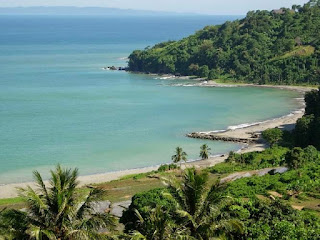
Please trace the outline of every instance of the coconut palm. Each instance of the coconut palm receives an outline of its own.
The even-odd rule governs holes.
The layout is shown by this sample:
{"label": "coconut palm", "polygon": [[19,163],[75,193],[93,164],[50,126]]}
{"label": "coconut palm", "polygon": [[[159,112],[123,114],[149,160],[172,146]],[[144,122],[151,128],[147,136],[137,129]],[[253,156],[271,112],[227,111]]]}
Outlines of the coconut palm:
{"label": "coconut palm", "polygon": [[141,239],[158,240],[171,239],[171,236],[173,223],[169,216],[167,211],[163,210],[162,206],[157,206],[157,207],[151,210],[150,209],[150,214],[145,218],[142,217],[138,210],[135,210],[136,216],[137,216],[139,220],[137,224],[139,229],[141,229],[140,233],[137,231],[132,233],[132,239]]}
{"label": "coconut palm", "polygon": [[139,220],[137,225],[140,231],[134,231],[131,235],[130,240],[161,240],[172,239],[172,240],[176,239],[183,240],[181,239],[188,240],[195,240],[195,238],[184,234],[183,227],[179,226],[175,223],[174,219],[167,210],[164,210],[162,206],[156,206],[154,209],[150,210],[149,215],[144,218],[140,215],[139,211],[135,210],[137,216]]}
{"label": "coconut palm", "polygon": [[181,166],[181,161],[182,161],[186,162],[187,160],[187,153],[183,151],[184,150],[180,147],[177,147],[175,151],[175,153],[172,157],[172,161],[175,163],[180,163]]}
{"label": "coconut palm", "polygon": [[166,196],[176,203],[177,214],[182,219],[184,231],[192,237],[196,239],[211,239],[212,237],[226,235],[236,232],[241,233],[242,231],[242,225],[239,221],[222,217],[219,211],[220,203],[221,205],[223,198],[226,202],[226,198],[219,194],[221,186],[219,183],[215,184],[209,188],[208,185],[208,173],[195,171],[195,168],[187,168],[184,173],[183,180],[179,181],[176,179],[165,179],[168,189]]}
{"label": "coconut palm", "polygon": [[3,209],[0,213],[0,239],[18,239],[20,240],[29,239],[29,237],[26,233],[25,231],[27,230],[26,213],[17,210],[11,209]]}
{"label": "coconut palm", "polygon": [[78,169],[63,169],[58,165],[54,171],[51,171],[51,177],[49,181],[49,186],[46,186],[39,172],[35,171],[34,176],[38,189],[33,189],[29,186],[24,189],[19,189],[20,195],[24,200],[27,206],[25,214],[18,211],[14,214],[10,214],[6,217],[7,221],[15,222],[18,217],[24,220],[26,224],[24,233],[28,235],[28,238],[40,240],[53,239],[67,240],[78,239],[99,239],[101,236],[100,231],[107,228],[112,229],[115,225],[115,218],[108,213],[97,213],[94,209],[95,205],[101,198],[103,194],[103,190],[88,187],[86,193],[79,193],[76,189],[78,185],[77,176],[78,178]]}
{"label": "coconut palm", "polygon": [[200,154],[199,156],[203,159],[208,159],[210,154],[212,153],[208,152],[212,149],[210,148],[209,148],[207,144],[203,144],[200,148]]}

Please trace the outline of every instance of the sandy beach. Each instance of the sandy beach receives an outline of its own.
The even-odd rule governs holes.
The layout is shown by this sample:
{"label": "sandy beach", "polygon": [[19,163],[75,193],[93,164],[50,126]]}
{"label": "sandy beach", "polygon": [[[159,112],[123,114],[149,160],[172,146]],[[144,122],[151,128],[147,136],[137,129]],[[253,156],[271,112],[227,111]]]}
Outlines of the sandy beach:
{"label": "sandy beach", "polygon": [[[273,128],[277,127],[289,130],[293,128],[297,120],[303,116],[303,100],[301,99],[297,105],[298,109],[291,114],[274,119],[266,121],[242,128],[229,129],[221,133],[215,133],[215,135],[238,138],[250,138],[253,133],[259,133],[269,128]],[[101,183],[119,179],[124,176],[132,174],[144,173],[157,170],[159,166],[148,167],[114,172],[84,176],[79,177],[80,186],[97,183]],[[0,198],[10,198],[18,196],[17,190],[18,186],[23,188],[27,186],[35,187],[35,183],[31,182],[24,183],[18,183],[8,184],[0,186]],[[207,160],[201,160],[188,163],[184,167],[188,166],[193,166],[197,168],[202,168],[212,166],[223,161],[227,158],[228,154],[226,154],[219,156],[211,157]],[[301,97],[303,93],[312,89],[313,88],[289,86],[264,86],[248,84],[239,84],[239,86],[247,86],[268,87],[286,89],[297,91],[301,93]],[[255,151],[263,151],[267,146],[262,143],[254,143],[252,144],[244,145],[243,149],[240,150],[241,153]],[[220,87],[225,85],[210,81],[203,83],[198,83],[202,86]],[[209,134],[213,132],[204,132],[201,134]]]}
{"label": "sandy beach", "polygon": [[[157,170],[159,166],[148,167],[135,169],[130,169],[121,171],[104,173],[102,174],[97,174],[84,176],[80,176],[78,179],[80,183],[80,186],[82,186],[107,182],[119,179],[124,176],[134,174],[145,173]],[[0,186],[0,199],[18,197],[17,188],[24,188],[28,186],[35,188],[36,184],[33,182],[27,182],[23,183],[15,183],[3,185]],[[227,154],[219,156],[211,157],[207,160],[201,160],[190,162],[186,164],[182,164],[182,168],[193,166],[197,168],[203,168],[211,166],[224,161],[228,156]],[[252,145],[246,146],[238,152],[262,151],[266,147],[262,144],[256,144]],[[48,184],[48,181],[45,181],[45,184]]]}

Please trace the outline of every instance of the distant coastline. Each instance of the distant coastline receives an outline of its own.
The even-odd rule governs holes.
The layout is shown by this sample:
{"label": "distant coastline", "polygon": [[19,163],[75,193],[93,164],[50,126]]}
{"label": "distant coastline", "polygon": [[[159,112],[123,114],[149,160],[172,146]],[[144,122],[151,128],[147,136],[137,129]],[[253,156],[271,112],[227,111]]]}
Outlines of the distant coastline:
{"label": "distant coastline", "polygon": [[[64,15],[67,16],[104,16],[110,16],[114,17],[119,16],[178,16],[197,16],[195,17],[204,16],[216,16],[214,15],[193,13],[191,12],[180,12],[162,11],[146,10],[142,10],[130,9],[124,6],[118,8],[106,7],[87,7],[65,6],[31,6],[29,7],[0,7],[0,14],[5,15],[23,15],[54,16]],[[235,16],[231,19],[238,19],[244,17],[244,15],[215,15],[218,16]]]}

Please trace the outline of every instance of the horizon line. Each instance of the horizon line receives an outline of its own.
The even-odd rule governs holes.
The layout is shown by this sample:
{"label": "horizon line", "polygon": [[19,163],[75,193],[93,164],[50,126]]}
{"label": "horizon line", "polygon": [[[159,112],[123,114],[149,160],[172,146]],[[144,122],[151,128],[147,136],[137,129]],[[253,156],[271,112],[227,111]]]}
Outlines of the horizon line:
{"label": "horizon line", "polygon": [[[65,8],[86,9],[108,9],[124,11],[146,12],[163,14],[192,15],[215,16],[244,16],[248,13],[239,14],[231,13],[211,13],[187,12],[167,11],[148,10],[142,9],[122,8],[111,7],[99,6],[77,6],[69,5],[51,6],[47,6],[36,5],[32,6],[12,6],[4,7],[0,6],[0,10],[3,9],[22,9],[43,8],[48,8],[46,9],[53,8]],[[59,15],[63,15],[65,14],[61,14],[57,13]]]}

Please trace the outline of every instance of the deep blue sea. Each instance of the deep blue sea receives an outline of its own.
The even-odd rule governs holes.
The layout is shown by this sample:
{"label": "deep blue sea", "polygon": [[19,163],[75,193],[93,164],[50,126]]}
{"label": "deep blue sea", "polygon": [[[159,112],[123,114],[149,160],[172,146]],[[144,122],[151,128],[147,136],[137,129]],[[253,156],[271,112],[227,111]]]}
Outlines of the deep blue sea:
{"label": "deep blue sea", "polygon": [[[100,173],[155,165],[169,162],[176,146],[182,146],[189,155],[189,159],[197,159],[200,145],[206,141],[185,138],[185,134],[194,131],[225,130],[228,126],[261,121],[290,113],[296,106],[297,93],[275,89],[243,88],[213,88],[172,86],[177,80],[160,79],[154,76],[131,74],[124,72],[102,71],[103,67],[111,65],[126,66],[126,58],[133,49],[141,49],[159,42],[183,38],[207,25],[220,23],[237,18],[232,16],[103,17],[85,16],[0,16],[0,184],[32,180],[32,170],[38,169],[46,175],[48,170],[58,163],[68,167],[79,167],[81,175]],[[207,142],[212,149],[213,155],[239,149],[241,145],[219,142]]]}

